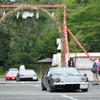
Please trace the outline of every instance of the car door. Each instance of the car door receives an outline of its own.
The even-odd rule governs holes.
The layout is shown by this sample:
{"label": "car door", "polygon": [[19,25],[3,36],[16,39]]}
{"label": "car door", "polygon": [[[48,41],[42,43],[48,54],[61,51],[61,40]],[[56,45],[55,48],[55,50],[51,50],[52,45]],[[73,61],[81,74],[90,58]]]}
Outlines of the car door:
{"label": "car door", "polygon": [[46,88],[50,88],[49,87],[48,79],[50,78],[49,74],[50,76],[50,70],[47,70],[43,77],[43,82]]}

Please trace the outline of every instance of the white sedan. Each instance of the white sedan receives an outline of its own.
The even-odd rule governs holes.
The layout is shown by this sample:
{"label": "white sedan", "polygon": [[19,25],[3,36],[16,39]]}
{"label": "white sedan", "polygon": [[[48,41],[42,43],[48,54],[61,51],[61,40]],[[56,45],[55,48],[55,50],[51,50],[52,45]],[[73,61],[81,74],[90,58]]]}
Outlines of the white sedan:
{"label": "white sedan", "polygon": [[26,70],[22,70],[18,72],[16,79],[16,81],[27,80],[39,81],[38,80],[38,76],[34,70],[30,69],[24,69]]}

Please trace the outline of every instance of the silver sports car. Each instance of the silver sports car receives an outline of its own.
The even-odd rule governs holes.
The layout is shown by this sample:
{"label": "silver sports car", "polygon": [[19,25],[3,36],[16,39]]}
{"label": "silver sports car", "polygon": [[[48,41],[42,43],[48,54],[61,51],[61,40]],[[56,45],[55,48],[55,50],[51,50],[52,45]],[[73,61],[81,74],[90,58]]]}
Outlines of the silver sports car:
{"label": "silver sports car", "polygon": [[52,68],[48,69],[42,77],[41,82],[41,86],[42,90],[47,90],[47,89],[51,92],[53,92],[58,89],[61,90],[59,89],[74,90],[82,90],[83,92],[87,92],[89,87],[89,84],[87,76],[82,76],[76,68],[70,67],[50,67]]}

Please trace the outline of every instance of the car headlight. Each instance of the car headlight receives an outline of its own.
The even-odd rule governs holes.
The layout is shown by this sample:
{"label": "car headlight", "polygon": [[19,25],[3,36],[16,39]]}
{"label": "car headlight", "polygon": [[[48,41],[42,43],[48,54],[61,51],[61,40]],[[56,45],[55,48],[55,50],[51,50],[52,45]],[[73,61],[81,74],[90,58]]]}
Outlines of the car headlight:
{"label": "car headlight", "polygon": [[60,82],[60,78],[55,78],[54,77],[53,82],[57,83]]}
{"label": "car headlight", "polygon": [[89,81],[88,80],[88,78],[86,77],[82,77],[82,81],[85,82]]}

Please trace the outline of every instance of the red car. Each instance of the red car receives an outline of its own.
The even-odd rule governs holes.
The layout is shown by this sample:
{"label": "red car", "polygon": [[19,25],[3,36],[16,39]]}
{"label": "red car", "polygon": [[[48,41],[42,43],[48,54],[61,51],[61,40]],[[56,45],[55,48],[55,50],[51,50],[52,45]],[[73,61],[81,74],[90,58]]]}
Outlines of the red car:
{"label": "red car", "polygon": [[18,70],[10,70],[6,73],[5,78],[7,80],[15,80],[18,73]]}

